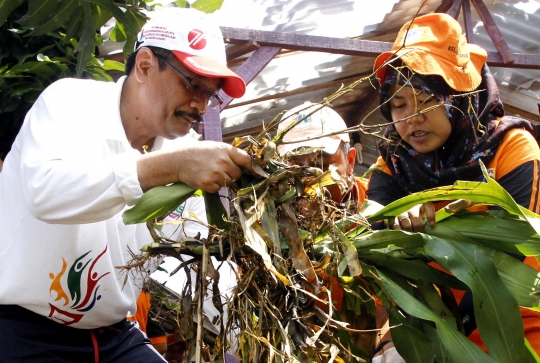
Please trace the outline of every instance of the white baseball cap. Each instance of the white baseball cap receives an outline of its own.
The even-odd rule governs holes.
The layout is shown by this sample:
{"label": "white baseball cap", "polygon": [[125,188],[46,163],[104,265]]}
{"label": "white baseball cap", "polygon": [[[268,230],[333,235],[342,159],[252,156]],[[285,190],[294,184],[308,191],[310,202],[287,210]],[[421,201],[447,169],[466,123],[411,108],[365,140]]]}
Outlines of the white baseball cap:
{"label": "white baseball cap", "polygon": [[142,28],[138,36],[135,46],[135,51],[142,47],[149,46],[159,47],[170,50],[186,67],[195,73],[208,77],[223,79],[223,91],[231,97],[238,98],[244,95],[246,86],[242,78],[227,67],[224,41],[219,25],[213,23],[204,13],[192,8],[165,8],[165,9],[147,13],[150,19]]}
{"label": "white baseball cap", "polygon": [[349,142],[350,140],[348,133],[341,133],[320,138],[312,138],[322,135],[346,130],[347,126],[344,121],[338,113],[329,107],[307,102],[294,108],[283,115],[282,120],[278,127],[277,132],[279,133],[292,123],[301,120],[301,121],[284,135],[283,142],[289,142],[293,141],[295,143],[280,144],[277,149],[280,156],[301,147],[314,147],[323,148],[323,151],[329,154],[335,154],[341,142]]}

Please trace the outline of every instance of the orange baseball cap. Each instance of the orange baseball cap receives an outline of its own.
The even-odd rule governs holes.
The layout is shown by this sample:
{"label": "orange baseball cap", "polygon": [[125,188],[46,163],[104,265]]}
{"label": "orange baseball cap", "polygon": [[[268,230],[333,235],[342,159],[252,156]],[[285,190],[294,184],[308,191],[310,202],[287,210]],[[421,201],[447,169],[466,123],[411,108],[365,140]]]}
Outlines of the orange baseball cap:
{"label": "orange baseball cap", "polygon": [[457,91],[467,92],[475,90],[481,83],[481,70],[487,59],[487,52],[482,48],[474,44],[468,44],[462,33],[462,29],[459,23],[448,14],[440,13],[433,13],[418,17],[407,23],[401,28],[391,50],[383,53],[377,57],[374,66],[374,70],[380,83],[384,82],[388,60],[392,57],[401,59],[403,63],[415,72],[422,75],[440,75],[451,88]]}
{"label": "orange baseball cap", "polygon": [[277,131],[280,132],[294,122],[302,120],[288,131],[283,137],[283,141],[291,143],[278,145],[277,149],[279,155],[283,156],[289,152],[301,147],[315,147],[322,148],[327,154],[335,154],[341,142],[349,142],[349,135],[345,132],[323,137],[318,137],[324,134],[328,134],[347,130],[347,125],[338,113],[329,107],[307,102],[294,108],[283,115],[282,120],[278,127]]}

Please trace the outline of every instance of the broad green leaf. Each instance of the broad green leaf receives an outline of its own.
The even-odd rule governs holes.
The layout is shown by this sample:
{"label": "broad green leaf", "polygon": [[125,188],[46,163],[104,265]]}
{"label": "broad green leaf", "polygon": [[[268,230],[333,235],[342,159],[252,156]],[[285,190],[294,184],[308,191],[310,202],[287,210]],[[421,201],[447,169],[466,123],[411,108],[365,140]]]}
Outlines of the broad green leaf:
{"label": "broad green leaf", "polygon": [[[540,217],[534,213],[516,203],[504,188],[499,185],[495,180],[488,176],[484,166],[481,164],[482,169],[485,178],[488,182],[480,182],[458,181],[453,185],[430,189],[423,192],[414,193],[391,203],[381,210],[368,218],[371,223],[384,219],[392,218],[410,209],[415,205],[435,201],[466,199],[478,204],[500,206],[510,213],[520,216],[528,220],[532,227],[540,234]],[[449,216],[442,208],[437,214],[437,222]]]}
{"label": "broad green leaf", "polygon": [[264,210],[261,217],[261,226],[268,236],[272,244],[274,249],[274,253],[280,256],[281,254],[280,241],[279,232],[279,228],[277,220],[275,216],[277,212],[273,198],[267,195],[264,199]]}
{"label": "broad green leaf", "polygon": [[514,297],[519,306],[530,308],[540,312],[540,297],[538,293],[540,290],[540,274],[533,268],[510,256],[503,252],[487,249],[491,258],[495,265],[502,280]]}
{"label": "broad green leaf", "polygon": [[82,26],[82,33],[80,38],[79,43],[75,51],[79,52],[77,56],[76,75],[77,77],[81,77],[86,68],[88,62],[94,52],[95,41],[96,31],[91,4],[87,2],[83,2],[82,4],[84,11],[84,16]]}
{"label": "broad green leaf", "polygon": [[534,349],[530,344],[530,343],[526,338],[525,340],[525,344],[527,348],[531,354],[534,358],[536,363],[540,363],[540,358]]}
{"label": "broad green leaf", "polygon": [[398,306],[407,313],[418,318],[431,321],[436,323],[437,331],[449,355],[454,362],[481,363],[496,362],[477,346],[457,330],[440,318],[432,311],[395,283],[383,273],[379,270],[379,275],[385,292]]}
{"label": "broad green leaf", "polygon": [[[503,252],[480,245],[476,247],[483,250],[488,257],[492,260],[503,282],[512,294],[520,306],[537,309],[539,308],[540,298],[536,293],[540,288],[539,273],[533,268],[523,263],[519,260]],[[456,218],[450,218],[438,224],[434,228],[426,227],[426,233],[434,237],[447,238],[452,234],[452,239],[475,244],[475,239],[463,235],[462,232],[461,224],[450,223]],[[497,227],[496,222],[492,218],[492,228]],[[467,219],[465,218],[458,218],[461,220]],[[519,223],[523,221],[515,220]],[[475,220],[478,218],[471,218]]]}
{"label": "broad green leaf", "polygon": [[496,249],[527,256],[540,255],[540,237],[528,221],[512,217],[503,211],[477,212],[470,212],[464,211],[459,214],[448,218],[441,222],[448,227],[458,231],[462,235],[473,239],[489,247]]}
{"label": "broad green leaf", "polygon": [[0,0],[0,26],[4,24],[6,21],[9,15],[17,8],[21,5],[23,4],[24,0]]}
{"label": "broad green leaf", "polygon": [[95,29],[99,29],[103,26],[113,17],[111,13],[106,9],[99,6],[95,4],[91,4],[92,10],[92,17],[94,20],[94,25]]}
{"label": "broad green leaf", "polygon": [[121,42],[126,41],[127,37],[125,29],[123,24],[119,22],[116,22],[115,26],[111,31],[109,35],[109,39],[116,42]]}
{"label": "broad green leaf", "polygon": [[[428,235],[424,235],[426,243],[426,253],[438,262],[442,267],[467,284],[473,293],[475,318],[483,341],[493,358],[501,362],[518,362],[522,363],[531,361],[531,357],[524,345],[523,325],[516,301],[501,280],[493,263],[485,251],[473,244],[458,242],[449,238],[442,239]],[[453,230],[447,229],[447,236],[455,236]],[[433,227],[443,229],[443,224]]]}
{"label": "broad green leaf", "polygon": [[397,230],[380,230],[376,231],[372,231],[358,236],[352,240],[359,253],[370,253],[370,250],[375,249],[386,248],[389,246],[394,246],[407,249],[408,250],[419,249],[423,249],[424,241],[420,234]]}
{"label": "broad green leaf", "polygon": [[83,7],[78,7],[74,12],[71,17],[71,18],[65,27],[66,34],[65,38],[67,42],[68,41],[72,38],[76,36],[77,32],[78,33],[82,26],[82,16],[84,11]]}
{"label": "broad green leaf", "polygon": [[224,0],[197,0],[191,4],[191,7],[204,12],[207,13],[212,13],[221,8],[222,5]]}
{"label": "broad green leaf", "polygon": [[125,70],[125,65],[122,63],[117,61],[109,60],[104,60],[102,68],[107,71],[115,70],[117,71],[124,72]]}
{"label": "broad green leaf", "polygon": [[393,306],[389,303],[388,308],[390,320],[390,326],[398,326],[391,330],[392,338],[396,348],[401,356],[409,363],[424,363],[433,362],[435,358],[435,354],[433,351],[431,342],[423,332],[412,325],[410,321],[405,317]]}
{"label": "broad green leaf", "polygon": [[227,219],[228,214],[223,204],[219,193],[211,193],[203,191],[203,195],[204,197],[208,224],[216,226],[216,228],[221,229],[228,229],[229,224],[225,222],[226,217]]}
{"label": "broad green leaf", "polygon": [[136,34],[140,29],[133,25],[132,23],[123,11],[113,2],[109,0],[88,0],[88,1],[98,5],[105,9],[113,15],[116,20],[124,24],[125,27],[131,32]]}
{"label": "broad green leaf", "polygon": [[179,6],[177,7],[184,8],[188,8],[190,5],[188,1],[186,0],[175,0],[174,3]]}
{"label": "broad green leaf", "polygon": [[445,273],[428,265],[424,262],[419,260],[411,260],[396,258],[389,256],[379,252],[374,252],[370,255],[364,254],[362,258],[373,262],[378,266],[382,266],[392,270],[408,278],[422,281],[438,285],[446,286],[460,290],[468,290],[467,286],[454,276]]}
{"label": "broad green leaf", "polygon": [[79,2],[76,0],[62,0],[59,5],[59,6],[51,18],[46,22],[42,25],[36,28],[26,36],[35,36],[49,33],[68,23],[71,16],[79,6]]}
{"label": "broad green leaf", "polygon": [[28,0],[28,12],[17,22],[24,26],[34,27],[37,26],[54,13],[58,5],[58,0]]}
{"label": "broad green leaf", "polygon": [[128,210],[123,213],[123,220],[125,224],[133,224],[146,222],[151,219],[160,218],[166,216],[193,195],[196,190],[186,184],[180,182],[171,185],[154,187],[146,192],[133,208]]}

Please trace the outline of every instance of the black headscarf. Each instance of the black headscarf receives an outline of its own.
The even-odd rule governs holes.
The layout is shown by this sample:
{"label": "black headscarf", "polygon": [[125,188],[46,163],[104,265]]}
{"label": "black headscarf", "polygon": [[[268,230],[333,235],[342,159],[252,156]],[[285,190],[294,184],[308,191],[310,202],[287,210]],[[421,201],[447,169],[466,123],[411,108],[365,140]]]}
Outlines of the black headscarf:
{"label": "black headscarf", "polygon": [[434,96],[443,106],[452,128],[451,134],[442,147],[429,153],[419,153],[410,145],[401,139],[393,124],[388,126],[384,134],[389,141],[382,140],[379,144],[379,151],[397,181],[404,190],[409,193],[421,191],[435,187],[453,184],[457,180],[467,180],[472,181],[480,179],[482,175],[478,160],[482,160],[486,166],[493,158],[506,132],[514,128],[524,128],[536,137],[536,126],[530,121],[516,117],[504,116],[504,107],[500,100],[498,87],[488,67],[484,65],[482,71],[482,82],[474,93],[459,92],[450,88],[441,76],[424,76],[413,73],[408,67],[387,67],[387,76],[380,89],[381,112],[389,122],[393,122],[387,100],[392,96],[388,94],[391,85],[395,84],[404,85]]}

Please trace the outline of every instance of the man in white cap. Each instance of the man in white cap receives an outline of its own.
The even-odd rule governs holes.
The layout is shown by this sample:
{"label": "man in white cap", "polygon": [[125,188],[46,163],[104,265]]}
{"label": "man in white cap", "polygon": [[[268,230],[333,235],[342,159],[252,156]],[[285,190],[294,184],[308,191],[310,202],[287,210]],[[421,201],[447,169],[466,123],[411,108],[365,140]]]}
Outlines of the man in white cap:
{"label": "man in white cap", "polygon": [[[205,141],[187,145],[175,139],[188,133],[194,122],[199,121],[209,106],[222,101],[217,93],[221,88],[231,97],[241,97],[246,89],[242,79],[226,67],[224,43],[218,26],[210,23],[203,13],[190,9],[177,9],[170,13],[162,12],[153,14],[140,33],[134,54],[128,62],[127,75],[115,83],[63,78],[46,89],[29,112],[0,175],[0,360],[8,362],[160,362],[164,359],[153,349],[144,335],[124,317],[134,314],[142,277],[133,271],[127,273],[117,267],[126,265],[142,246],[152,241],[145,224],[124,226],[121,214],[140,199],[144,191],[156,186],[182,181],[196,188],[214,192],[241,176],[241,167],[251,169],[251,157],[243,151],[222,143]],[[164,226],[163,233],[173,238],[179,237]]]}
{"label": "man in white cap", "polygon": [[[359,204],[364,201],[367,179],[355,177],[353,173],[356,155],[356,149],[350,147],[350,137],[346,131],[347,127],[344,121],[338,113],[329,107],[307,102],[288,111],[283,116],[277,131],[282,132],[293,123],[297,124],[283,136],[283,143],[278,146],[278,153],[282,156],[289,155],[296,165],[318,167],[325,171],[332,165],[341,178],[341,186],[337,184],[326,187],[335,202],[344,205],[354,201],[354,210]],[[302,149],[306,150],[311,152],[302,151]]]}

